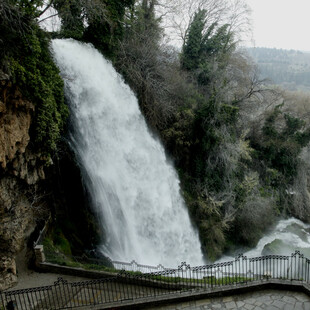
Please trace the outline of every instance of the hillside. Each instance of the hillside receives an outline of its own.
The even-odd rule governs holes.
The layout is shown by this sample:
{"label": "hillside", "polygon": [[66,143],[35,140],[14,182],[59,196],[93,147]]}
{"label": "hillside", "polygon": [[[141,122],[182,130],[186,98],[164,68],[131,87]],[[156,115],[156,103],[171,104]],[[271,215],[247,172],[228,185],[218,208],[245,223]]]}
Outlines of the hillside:
{"label": "hillside", "polygon": [[271,48],[248,48],[247,51],[257,64],[262,78],[270,79],[274,84],[280,85],[286,89],[291,90],[297,90],[310,91],[310,53],[293,50],[287,50]]}

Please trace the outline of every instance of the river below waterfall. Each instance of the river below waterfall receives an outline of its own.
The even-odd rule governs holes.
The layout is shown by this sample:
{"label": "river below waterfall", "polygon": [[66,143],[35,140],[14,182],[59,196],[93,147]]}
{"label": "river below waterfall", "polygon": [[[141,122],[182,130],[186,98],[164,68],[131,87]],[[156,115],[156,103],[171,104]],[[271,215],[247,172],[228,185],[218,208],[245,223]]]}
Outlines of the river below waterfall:
{"label": "river below waterfall", "polygon": [[129,261],[133,260],[145,264],[162,264],[166,266],[176,266],[182,261],[195,265],[203,264],[203,259],[198,234],[192,225],[181,194],[177,174],[167,158],[163,147],[156,137],[150,132],[139,109],[138,103],[133,93],[109,62],[95,49],[90,45],[71,40],[52,40],[52,50],[65,84],[65,93],[70,109],[70,143],[79,161],[87,189],[91,196],[93,206],[98,214],[105,232],[105,239],[99,250],[114,260]]}
{"label": "river below waterfall", "polygon": [[292,218],[285,220],[280,220],[274,229],[269,233],[268,233],[262,238],[260,240],[255,248],[245,253],[247,256],[252,257],[263,255],[275,254],[280,255],[290,255],[296,250],[298,250],[305,255],[310,258],[310,225],[306,224],[301,221],[294,218]]}
{"label": "river below waterfall", "polygon": [[[260,239],[256,247],[250,250],[244,252],[240,250],[238,254],[242,254],[248,257],[257,257],[267,255],[285,255],[289,256],[297,250],[302,254],[303,254],[310,259],[310,225],[306,224],[299,220],[294,218],[284,220],[280,220],[273,229]],[[216,262],[224,262],[234,260],[234,257],[230,256],[224,256]]]}

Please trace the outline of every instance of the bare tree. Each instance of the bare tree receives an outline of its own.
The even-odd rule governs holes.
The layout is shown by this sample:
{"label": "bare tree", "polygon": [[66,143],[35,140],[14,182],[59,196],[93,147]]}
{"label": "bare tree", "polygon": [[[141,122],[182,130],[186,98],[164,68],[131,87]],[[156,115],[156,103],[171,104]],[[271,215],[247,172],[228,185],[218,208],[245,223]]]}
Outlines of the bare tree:
{"label": "bare tree", "polygon": [[304,120],[308,125],[310,121],[310,97],[309,93],[307,93],[299,91],[284,91],[283,93],[283,97],[285,102],[284,111]]}

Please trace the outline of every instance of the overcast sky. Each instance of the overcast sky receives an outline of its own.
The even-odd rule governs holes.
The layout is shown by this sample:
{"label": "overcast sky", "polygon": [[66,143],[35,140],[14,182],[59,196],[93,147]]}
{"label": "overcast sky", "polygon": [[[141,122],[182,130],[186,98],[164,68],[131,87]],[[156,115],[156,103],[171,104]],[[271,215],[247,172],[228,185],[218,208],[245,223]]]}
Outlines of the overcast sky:
{"label": "overcast sky", "polygon": [[253,38],[256,47],[265,47],[302,50],[305,51],[310,51],[310,0],[247,0],[247,2],[252,9],[253,31]]}

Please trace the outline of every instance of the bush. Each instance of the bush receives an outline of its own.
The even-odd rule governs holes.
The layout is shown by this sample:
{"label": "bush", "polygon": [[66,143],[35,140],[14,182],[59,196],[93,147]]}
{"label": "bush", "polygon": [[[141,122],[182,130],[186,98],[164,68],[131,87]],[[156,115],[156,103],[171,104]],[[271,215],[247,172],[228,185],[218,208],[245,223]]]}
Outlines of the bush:
{"label": "bush", "polygon": [[236,244],[240,243],[247,246],[254,247],[266,231],[274,221],[276,219],[277,213],[275,202],[272,198],[268,198],[256,196],[247,196],[246,201],[241,210],[239,210],[234,223],[234,228],[230,232],[229,238]]}

